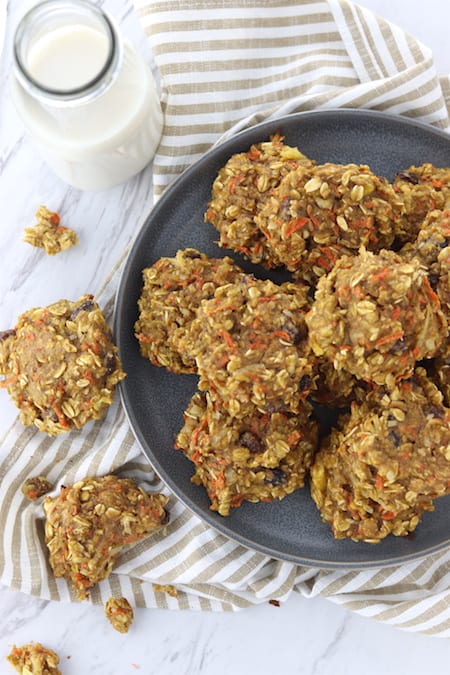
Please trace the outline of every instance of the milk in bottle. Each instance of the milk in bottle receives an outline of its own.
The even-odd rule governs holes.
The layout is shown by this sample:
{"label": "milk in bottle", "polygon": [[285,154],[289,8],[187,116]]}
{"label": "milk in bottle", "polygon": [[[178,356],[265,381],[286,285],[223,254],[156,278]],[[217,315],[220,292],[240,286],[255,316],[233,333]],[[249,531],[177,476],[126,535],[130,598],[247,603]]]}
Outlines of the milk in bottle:
{"label": "milk in bottle", "polygon": [[33,8],[21,21],[16,31],[14,48],[15,68],[12,90],[14,101],[26,127],[40,147],[45,158],[59,176],[68,183],[82,190],[105,189],[124,181],[144,168],[152,159],[160,139],[162,127],[162,114],[155,82],[150,69],[128,41],[123,40],[111,18],[88,0],[48,0]]}

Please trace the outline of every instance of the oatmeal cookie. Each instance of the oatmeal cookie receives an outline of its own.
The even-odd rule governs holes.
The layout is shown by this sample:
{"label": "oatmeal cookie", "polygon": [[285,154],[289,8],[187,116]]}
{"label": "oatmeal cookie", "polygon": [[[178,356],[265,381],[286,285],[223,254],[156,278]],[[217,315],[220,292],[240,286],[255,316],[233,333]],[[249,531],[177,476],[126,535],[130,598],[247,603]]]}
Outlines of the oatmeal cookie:
{"label": "oatmeal cookie", "polygon": [[311,416],[311,408],[306,402],[295,414],[283,412],[263,413],[254,408],[253,412],[242,418],[232,417],[225,412],[224,408],[206,394],[198,392],[193,397],[184,415],[185,423],[177,437],[176,445],[194,464],[196,469],[192,481],[206,488],[211,504],[211,508],[223,516],[229,515],[231,508],[239,506],[243,501],[257,502],[279,499],[304,486],[306,473],[311,463],[317,446],[318,426]]}
{"label": "oatmeal cookie", "polygon": [[112,402],[115,386],[125,375],[122,370],[118,353],[102,311],[91,295],[85,295],[75,302],[62,300],[46,307],[39,307],[31,309],[21,315],[14,329],[0,333],[0,374],[4,376],[0,386],[6,388],[12,399],[20,410],[21,421],[26,425],[34,424],[41,431],[54,435],[73,429],[78,429],[91,420],[100,418]]}
{"label": "oatmeal cookie", "polygon": [[218,397],[230,415],[243,417],[256,406],[261,412],[272,412],[278,410],[296,411],[313,386],[311,356],[307,349],[307,334],[304,316],[309,299],[303,286],[289,282],[279,286],[268,280],[264,281],[245,276],[240,284],[231,284],[217,288],[214,298],[202,302],[197,312],[197,317],[191,324],[184,343],[184,349],[195,357],[200,378],[199,389],[210,391],[211,395]]}
{"label": "oatmeal cookie", "polygon": [[108,577],[118,556],[125,547],[146,537],[159,529],[168,522],[168,513],[165,508],[168,499],[160,493],[148,494],[130,479],[108,475],[103,477],[91,477],[81,480],[69,487],[62,487],[59,496],[55,498],[47,497],[44,502],[45,522],[45,540],[49,553],[49,562],[56,577],[63,577],[72,584],[78,598],[82,600],[87,597],[89,589],[98,582]]}
{"label": "oatmeal cookie", "polygon": [[437,355],[431,362],[430,372],[434,382],[436,383],[443,395],[446,405],[450,407],[450,245],[439,252],[438,261],[438,265],[439,275],[436,287],[436,291],[441,303],[447,322],[449,333],[440,348]]}
{"label": "oatmeal cookie", "polygon": [[426,163],[420,166],[412,166],[405,170],[398,172],[393,181],[393,187],[403,204],[405,218],[396,221],[396,238],[401,244],[415,239],[428,213],[433,209],[444,210],[450,207],[450,168],[438,168],[430,163]]}
{"label": "oatmeal cookie", "polygon": [[18,647],[14,645],[11,652],[7,657],[8,662],[22,675],[61,675],[61,671],[57,667],[60,661],[59,657],[53,650],[46,648],[41,643],[31,643]]}
{"label": "oatmeal cookie", "polygon": [[71,229],[61,225],[59,213],[49,211],[45,206],[40,206],[36,214],[37,222],[33,227],[25,228],[23,241],[39,248],[43,248],[48,255],[54,255],[75,245],[78,241],[78,235]]}
{"label": "oatmeal cookie", "polygon": [[105,604],[105,614],[114,629],[121,633],[128,633],[130,627],[134,619],[134,612],[129,602],[125,597],[115,598],[114,597],[109,599]]}
{"label": "oatmeal cookie", "polygon": [[317,356],[329,358],[337,370],[343,369],[360,379],[378,384],[393,383],[396,379],[410,376],[417,361],[435,356],[447,334],[447,323],[438,297],[431,288],[425,271],[417,260],[406,261],[392,251],[383,250],[378,255],[364,250],[358,256],[341,258],[330,273],[319,280],[312,309],[306,316],[310,345]]}
{"label": "oatmeal cookie", "polygon": [[416,257],[427,271],[428,278],[440,301],[442,309],[446,318],[449,334],[444,340],[435,357],[428,366],[430,375],[443,394],[446,405],[450,405],[450,210],[441,211],[433,210],[428,213],[419,231],[417,238],[414,242],[405,244],[400,253],[408,258]]}
{"label": "oatmeal cookie", "polygon": [[235,282],[244,273],[230,257],[218,258],[210,258],[197,250],[188,248],[177,252],[174,258],[161,258],[153,265],[143,271],[144,284],[138,303],[140,314],[135,326],[135,334],[139,342],[141,354],[155,365],[162,366],[175,373],[187,373],[197,371],[194,359],[188,355],[180,352],[179,345],[187,327],[196,315],[196,309],[203,299],[211,298],[218,286]]}
{"label": "oatmeal cookie", "polygon": [[416,528],[424,511],[433,511],[433,500],[450,492],[450,409],[443,406],[440,393],[427,377],[423,369],[417,369],[411,379],[399,381],[391,390],[382,386],[370,393],[364,403],[354,405],[339,429],[333,431],[329,440],[317,454],[311,468],[311,494],[319,509],[323,520],[331,525],[334,536],[375,543],[390,534],[405,536]]}
{"label": "oatmeal cookie", "polygon": [[268,141],[254,145],[246,152],[233,155],[217,175],[212,188],[212,197],[205,214],[205,221],[212,223],[220,235],[218,243],[221,247],[235,250],[243,254],[251,261],[269,268],[274,266],[270,250],[267,246],[266,238],[255,223],[255,216],[270,195],[272,190],[288,172],[301,165],[310,166],[314,163],[306,157],[296,148],[285,145],[281,136],[276,135]]}
{"label": "oatmeal cookie", "polygon": [[417,258],[427,271],[430,284],[434,290],[436,290],[442,267],[439,257],[445,248],[450,247],[450,210],[441,211],[437,210],[432,210],[426,216],[420,228],[416,239],[412,242],[406,243],[399,252],[401,256],[409,260],[414,257]]}
{"label": "oatmeal cookie", "polygon": [[390,246],[394,238],[394,223],[401,215],[401,206],[392,188],[386,180],[378,177],[367,166],[354,164],[342,165],[328,163],[311,167],[301,167],[287,175],[266,202],[256,218],[256,222],[267,238],[267,245],[271,248],[274,259],[284,265],[298,277],[312,284],[324,274],[330,271],[337,260],[345,254],[356,254],[362,245],[373,252]]}
{"label": "oatmeal cookie", "polygon": [[438,276],[436,284],[436,292],[440,300],[444,313],[445,314],[450,328],[450,241],[449,245],[441,250],[437,259],[437,274]]}

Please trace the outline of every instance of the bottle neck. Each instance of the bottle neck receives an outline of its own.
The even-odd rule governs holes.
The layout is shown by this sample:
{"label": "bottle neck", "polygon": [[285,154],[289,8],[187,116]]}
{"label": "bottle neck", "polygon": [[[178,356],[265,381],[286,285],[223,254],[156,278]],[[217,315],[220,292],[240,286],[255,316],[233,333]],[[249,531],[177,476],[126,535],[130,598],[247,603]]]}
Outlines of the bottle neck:
{"label": "bottle neck", "polygon": [[123,56],[120,34],[109,16],[88,0],[46,0],[29,11],[21,20],[16,30],[14,41],[14,69],[17,80],[28,94],[47,106],[58,107],[69,107],[81,105],[95,99],[105,92],[115,80],[120,69]]}

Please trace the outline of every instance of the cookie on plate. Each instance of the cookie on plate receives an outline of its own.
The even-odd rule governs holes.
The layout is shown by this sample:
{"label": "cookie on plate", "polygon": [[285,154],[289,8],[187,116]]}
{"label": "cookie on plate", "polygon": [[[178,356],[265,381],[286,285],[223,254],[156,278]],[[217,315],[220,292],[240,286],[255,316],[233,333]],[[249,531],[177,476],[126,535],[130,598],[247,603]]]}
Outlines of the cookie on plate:
{"label": "cookie on plate", "polygon": [[310,302],[304,286],[289,282],[278,285],[269,280],[262,281],[248,276],[239,284],[231,284],[219,287],[213,298],[202,301],[197,311],[197,316],[186,333],[183,345],[186,353],[190,352],[195,359],[200,377],[199,388],[210,392],[211,397],[217,396],[229,414],[242,418],[256,406],[262,412],[289,410],[295,412],[313,387],[313,364],[307,344],[307,333],[305,321],[305,312]]}
{"label": "cookie on plate", "polygon": [[256,216],[256,222],[264,234],[274,259],[281,265],[285,265],[297,277],[314,286],[318,278],[330,271],[337,260],[344,255],[357,254],[362,245],[373,252],[390,246],[393,241],[395,221],[401,217],[401,204],[395,192],[386,180],[377,176],[365,165],[327,163],[310,167],[302,166],[286,175]]}
{"label": "cookie on plate", "polygon": [[340,426],[333,430],[330,437],[316,455],[311,470],[311,493],[324,521],[330,524],[335,537],[375,543],[390,535],[405,536],[416,528],[424,512],[433,510],[433,500],[450,492],[450,410],[442,404],[442,396],[420,367],[410,379],[400,381],[391,389],[384,387],[375,388],[362,404],[354,404],[349,415],[343,417]]}
{"label": "cookie on plate", "polygon": [[426,272],[416,258],[406,261],[393,251],[383,250],[378,255],[364,250],[357,256],[341,258],[330,273],[320,279],[311,310],[306,316],[310,345],[317,356],[327,358],[338,370],[343,369],[360,379],[379,384],[393,383],[398,379],[410,376],[418,360],[435,357],[447,334],[447,323],[437,294],[431,289]]}
{"label": "cookie on plate", "polygon": [[312,462],[318,439],[318,426],[312,416],[312,408],[306,401],[298,410],[296,414],[285,412],[262,413],[256,407],[244,418],[231,417],[218,402],[212,400],[209,394],[197,392],[192,398],[184,415],[185,423],[177,437],[176,446],[194,463],[196,471],[191,481],[206,488],[211,504],[211,508],[223,516],[229,515],[231,509],[240,506],[244,501],[255,502],[266,502],[281,498],[304,486],[308,469]]}
{"label": "cookie on plate", "polygon": [[141,355],[149,360],[155,365],[161,366],[175,373],[185,373],[196,372],[195,359],[182,349],[182,343],[186,330],[196,315],[196,311],[201,301],[213,297],[216,287],[236,282],[244,273],[230,257],[211,258],[195,249],[189,248],[177,251],[175,257],[162,257],[151,266],[143,270],[143,287],[138,301],[139,317],[135,325],[135,334],[139,343]]}
{"label": "cookie on plate", "polygon": [[310,166],[314,163],[300,152],[297,148],[285,145],[281,136],[275,134],[270,140],[252,145],[248,151],[233,155],[219,171],[213,183],[211,199],[205,214],[205,220],[213,224],[220,235],[218,243],[221,247],[234,250],[242,254],[252,262],[270,268],[278,265],[272,254],[266,238],[254,220],[265,202],[269,199],[272,192],[286,174],[300,166]]}

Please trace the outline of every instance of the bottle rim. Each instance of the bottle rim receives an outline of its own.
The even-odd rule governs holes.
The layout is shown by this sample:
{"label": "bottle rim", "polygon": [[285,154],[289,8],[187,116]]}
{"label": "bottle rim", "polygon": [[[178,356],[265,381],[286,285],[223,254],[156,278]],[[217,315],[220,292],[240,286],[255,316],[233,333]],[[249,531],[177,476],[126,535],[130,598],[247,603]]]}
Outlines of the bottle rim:
{"label": "bottle rim", "polygon": [[[93,99],[105,91],[112,83],[119,69],[122,56],[121,44],[118,32],[110,16],[100,8],[88,0],[44,0],[28,11],[20,20],[15,31],[13,49],[13,58],[15,69],[15,73],[22,86],[36,97],[48,102],[67,104],[70,100],[78,103]],[[97,74],[81,86],[64,89],[48,87],[42,83],[31,74],[24,61],[21,51],[21,44],[28,28],[50,10],[57,11],[81,9],[94,12],[104,25],[106,35],[108,39],[108,52],[104,64]]]}

